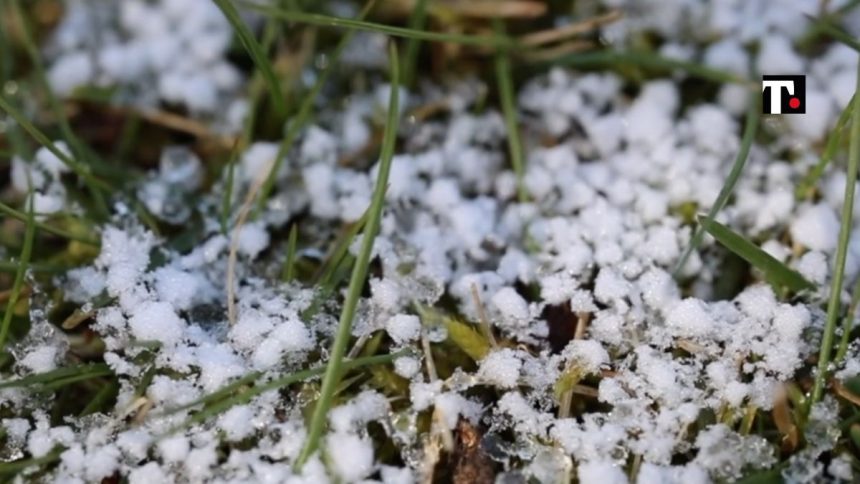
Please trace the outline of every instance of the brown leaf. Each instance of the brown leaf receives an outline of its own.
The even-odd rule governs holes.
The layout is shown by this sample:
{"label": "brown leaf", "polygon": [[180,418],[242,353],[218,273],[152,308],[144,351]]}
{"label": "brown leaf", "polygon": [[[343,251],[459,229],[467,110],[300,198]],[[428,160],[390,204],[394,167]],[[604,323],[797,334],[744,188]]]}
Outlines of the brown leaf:
{"label": "brown leaf", "polygon": [[457,484],[493,484],[495,476],[492,462],[481,447],[481,435],[479,430],[462,418],[458,423],[456,430],[456,446],[453,457],[454,465],[452,483]]}
{"label": "brown leaf", "polygon": [[797,448],[799,441],[799,435],[798,430],[792,418],[785,389],[780,387],[776,396],[772,413],[775,425],[783,436],[782,446],[785,451],[789,452]]}

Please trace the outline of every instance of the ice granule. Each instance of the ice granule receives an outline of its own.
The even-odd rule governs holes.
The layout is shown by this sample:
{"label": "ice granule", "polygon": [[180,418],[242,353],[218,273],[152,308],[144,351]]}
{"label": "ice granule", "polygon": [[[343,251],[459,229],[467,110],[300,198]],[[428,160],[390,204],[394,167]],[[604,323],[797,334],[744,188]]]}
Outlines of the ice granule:
{"label": "ice granule", "polygon": [[239,252],[253,259],[263,250],[269,245],[270,237],[263,224],[259,223],[247,223],[239,229],[238,242]]}
{"label": "ice granule", "polygon": [[716,323],[706,310],[704,303],[700,300],[693,298],[688,298],[676,303],[669,311],[666,320],[667,327],[677,335],[683,337],[703,337],[708,335],[714,330]]}
{"label": "ice granule", "polygon": [[491,301],[493,305],[501,314],[506,321],[519,325],[525,322],[529,319],[529,311],[528,304],[524,298],[518,294],[514,288],[510,287],[504,287],[494,294]]}
{"label": "ice granule", "polygon": [[50,371],[56,368],[57,364],[57,347],[50,345],[41,345],[30,350],[19,362],[20,365],[33,373],[42,373]]}
{"label": "ice granule", "polygon": [[839,230],[839,222],[833,209],[823,202],[815,205],[808,205],[802,208],[799,214],[790,225],[790,231],[793,241],[810,249],[828,253],[835,249]]}
{"label": "ice granule", "polygon": [[616,464],[610,461],[590,461],[580,464],[577,470],[577,476],[580,482],[587,483],[618,484],[627,484],[628,480],[623,470]]}
{"label": "ice granule", "polygon": [[373,445],[371,441],[350,433],[335,432],[330,434],[326,437],[327,453],[334,471],[346,482],[356,482],[368,476],[374,468],[374,456]]}
{"label": "ice granule", "polygon": [[512,388],[516,386],[518,382],[522,361],[517,355],[515,351],[510,349],[502,349],[491,352],[481,360],[478,372],[478,377],[488,384],[497,386],[503,388]]}
{"label": "ice granule", "polygon": [[168,302],[155,302],[149,301],[141,304],[135,311],[129,320],[129,326],[135,338],[140,341],[157,341],[166,346],[174,346],[179,342],[183,335],[184,322],[179,317]]}
{"label": "ice granule", "polygon": [[401,344],[417,339],[420,335],[421,329],[421,321],[417,316],[404,314],[398,314],[388,319],[385,326],[387,332],[396,343]]}

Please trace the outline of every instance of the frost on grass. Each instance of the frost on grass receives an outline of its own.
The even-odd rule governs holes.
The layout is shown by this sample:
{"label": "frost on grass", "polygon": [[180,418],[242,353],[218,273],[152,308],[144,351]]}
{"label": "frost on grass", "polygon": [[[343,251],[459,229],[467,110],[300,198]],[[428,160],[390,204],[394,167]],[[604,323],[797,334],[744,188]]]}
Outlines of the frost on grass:
{"label": "frost on grass", "polygon": [[[730,481],[777,464],[781,436],[747,434],[741,423],[750,410],[762,420],[816,352],[823,318],[816,294],[789,300],[744,267],[745,282],[725,293],[727,254],[708,236],[675,278],[670,274],[692,235],[691,214],[706,211],[715,200],[739,148],[746,93],[740,84],[722,84],[713,96],[688,101],[682,72],[638,83],[609,72],[580,72],[556,67],[520,85],[517,104],[525,147],[525,203],[516,201],[517,178],[507,162],[505,124],[500,113],[481,104],[482,83],[472,78],[405,91],[399,150],[393,160],[383,219],[373,247],[373,267],[353,324],[350,356],[411,349],[388,364],[349,373],[328,416],[328,430],[317,452],[300,471],[293,467],[306,436],[305,417],[316,391],[316,379],[256,395],[190,426],[184,423],[202,407],[173,411],[254,372],[257,384],[326,363],[344,286],[317,287],[306,273],[296,281],[280,281],[288,224],[299,222],[301,270],[325,260],[331,241],[346,243],[346,261],[357,253],[361,238],[340,241],[341,226],[360,220],[370,200],[379,160],[367,158],[391,85],[357,86],[343,103],[320,102],[313,123],[286,153],[264,209],[237,228],[239,204],[280,153],[277,140],[254,140],[238,155],[227,221],[220,218],[227,176],[208,180],[205,160],[183,145],[163,148],[158,167],[136,184],[134,194],[157,223],[172,229],[158,233],[136,215],[135,205],[117,196],[110,221],[100,227],[100,252],[92,262],[53,277],[64,301],[31,297],[31,333],[11,345],[14,361],[3,380],[69,366],[75,341],[45,320],[49,304],[72,304],[93,315],[85,327],[104,345],[102,358],[116,375],[118,394],[102,412],[56,421],[50,413],[53,397],[28,388],[0,388],[2,460],[61,454],[48,470],[26,469],[22,478],[46,471],[52,480],[97,482],[117,475],[133,483],[172,480],[199,482],[415,482],[439,471],[440,450],[454,444],[462,420],[481,429],[483,451],[499,474],[540,481],[563,473],[585,482],[698,483]],[[764,2],[647,2],[605,1],[626,11],[622,20],[603,27],[604,38],[619,48],[656,33],[661,55],[695,61],[745,77],[750,63],[763,73],[808,72],[809,114],[764,126],[773,143],[753,145],[744,176],[718,219],[824,288],[834,256],[844,174],[831,167],[819,185],[820,198],[798,202],[792,191],[817,159],[818,148],[851,94],[857,56],[838,43],[823,45],[823,54],[805,58],[797,44],[810,24],[804,9],[767,9]],[[225,59],[231,36],[228,24],[209,1],[113,3],[100,10],[85,2],[69,0],[65,17],[46,46],[50,82],[61,96],[83,86],[118,86],[117,101],[151,105],[160,102],[183,104],[194,119],[230,118],[241,108],[242,75]],[[812,407],[803,447],[780,470],[787,480],[853,479],[851,457],[837,452],[839,406],[830,397]],[[42,148],[29,160],[14,158],[9,178],[19,196],[32,191],[38,217],[77,207],[67,199],[64,165]],[[348,47],[346,69],[375,72],[386,65],[377,34],[361,34]],[[856,342],[835,374],[844,381],[860,373]],[[860,272],[860,250],[855,235],[849,252],[848,281]],[[425,105],[442,106],[442,114],[419,120],[407,114]],[[227,280],[238,307],[234,325],[226,317]],[[233,278],[227,276],[231,241],[238,255]],[[457,316],[433,322],[419,307]],[[189,227],[191,242],[178,240],[175,227]],[[341,282],[348,271],[336,266],[331,279]]]}

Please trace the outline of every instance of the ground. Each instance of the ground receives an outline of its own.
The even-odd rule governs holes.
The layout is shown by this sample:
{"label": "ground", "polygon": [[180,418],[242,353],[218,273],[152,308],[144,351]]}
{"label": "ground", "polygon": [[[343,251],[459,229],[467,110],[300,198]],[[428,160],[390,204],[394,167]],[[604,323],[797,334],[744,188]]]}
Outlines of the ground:
{"label": "ground", "polygon": [[[852,102],[860,77],[860,2],[799,0],[775,6],[765,0],[708,2],[698,0],[566,2],[532,0],[327,2],[218,0],[11,0],[0,4],[0,163],[2,167],[0,261],[0,479],[18,482],[580,482],[585,483],[856,482],[860,473],[860,344],[855,321],[860,292],[860,210],[854,210],[860,152],[860,103]],[[777,115],[761,82],[764,75],[806,76]]]}

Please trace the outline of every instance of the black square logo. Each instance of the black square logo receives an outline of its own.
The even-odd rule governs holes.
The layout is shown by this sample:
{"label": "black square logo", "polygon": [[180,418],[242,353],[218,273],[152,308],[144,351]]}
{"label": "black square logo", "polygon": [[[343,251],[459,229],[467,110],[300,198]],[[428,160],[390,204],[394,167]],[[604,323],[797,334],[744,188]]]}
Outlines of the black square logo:
{"label": "black square logo", "polygon": [[805,86],[805,75],[764,75],[762,78],[762,98],[763,114],[804,114],[806,105]]}

